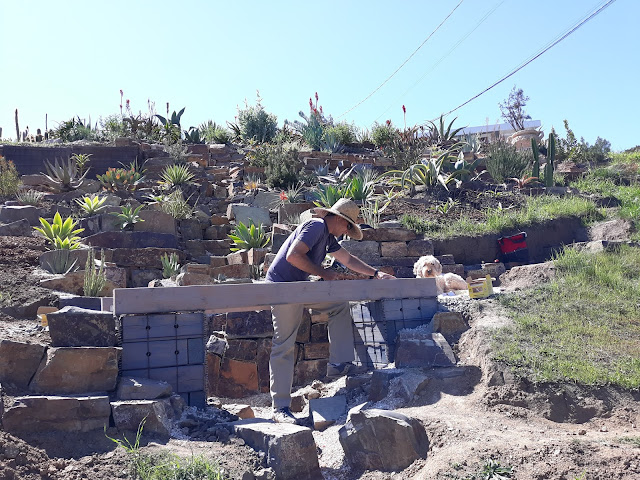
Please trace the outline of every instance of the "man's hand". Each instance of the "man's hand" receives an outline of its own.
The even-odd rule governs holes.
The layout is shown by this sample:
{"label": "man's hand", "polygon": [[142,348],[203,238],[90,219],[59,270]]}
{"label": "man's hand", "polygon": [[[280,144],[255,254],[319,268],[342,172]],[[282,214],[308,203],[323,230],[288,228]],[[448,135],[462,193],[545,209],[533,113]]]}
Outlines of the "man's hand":
{"label": "man's hand", "polygon": [[330,268],[324,268],[321,277],[322,278],[326,281],[336,280],[340,279],[340,274],[334,270]]}
{"label": "man's hand", "polygon": [[377,275],[373,278],[380,279],[395,279],[396,277],[394,276],[381,271],[378,271]]}

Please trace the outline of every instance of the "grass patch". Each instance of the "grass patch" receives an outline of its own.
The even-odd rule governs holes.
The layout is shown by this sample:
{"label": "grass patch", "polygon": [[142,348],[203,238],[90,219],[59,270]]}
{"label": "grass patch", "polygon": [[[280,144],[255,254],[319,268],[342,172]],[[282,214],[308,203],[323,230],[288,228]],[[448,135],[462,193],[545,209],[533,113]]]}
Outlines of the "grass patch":
{"label": "grass patch", "polygon": [[621,443],[630,445],[637,448],[640,448],[640,437],[622,437],[617,440]]}
{"label": "grass patch", "polygon": [[640,388],[640,263],[640,249],[624,246],[618,252],[589,254],[567,249],[554,260],[559,274],[554,281],[534,289],[502,296],[499,301],[507,308],[515,322],[513,326],[496,331],[493,339],[496,359],[512,367],[515,373],[536,382],[574,382],[586,385],[614,385],[626,388]]}
{"label": "grass patch", "polygon": [[486,212],[486,217],[484,222],[475,221],[464,215],[455,220],[447,218],[442,223],[434,221],[424,220],[414,215],[405,215],[400,219],[404,226],[419,233],[423,233],[432,238],[446,238],[463,235],[473,236],[487,234],[498,234],[521,229],[553,219],[572,216],[582,217],[584,223],[589,223],[595,220],[603,218],[603,214],[591,200],[573,196],[562,197],[546,196],[528,197],[525,206],[520,209],[491,209]]}

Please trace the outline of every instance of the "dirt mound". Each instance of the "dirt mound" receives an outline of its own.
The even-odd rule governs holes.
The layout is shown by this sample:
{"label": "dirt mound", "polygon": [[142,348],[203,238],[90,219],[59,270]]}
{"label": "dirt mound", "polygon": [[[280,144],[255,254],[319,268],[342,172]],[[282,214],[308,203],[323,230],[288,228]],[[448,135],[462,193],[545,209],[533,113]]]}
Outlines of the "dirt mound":
{"label": "dirt mound", "polygon": [[547,282],[555,278],[556,270],[553,260],[543,263],[519,266],[514,267],[499,277],[500,287],[508,292],[518,290],[529,288],[536,285]]}

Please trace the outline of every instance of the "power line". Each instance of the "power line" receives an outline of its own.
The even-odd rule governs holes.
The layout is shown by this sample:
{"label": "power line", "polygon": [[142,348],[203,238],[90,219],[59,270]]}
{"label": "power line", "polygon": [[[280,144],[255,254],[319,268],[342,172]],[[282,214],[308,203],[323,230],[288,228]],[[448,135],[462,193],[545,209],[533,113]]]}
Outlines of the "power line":
{"label": "power line", "polygon": [[465,0],[460,0],[460,1],[441,23],[429,35],[420,45],[399,67],[386,79],[374,90],[367,96],[354,106],[349,109],[336,118],[341,118],[359,106],[371,97],[391,79],[422,47],[440,28],[463,2]]}
{"label": "power line", "polygon": [[[609,0],[604,4],[602,5],[596,10],[590,14],[584,19],[546,47],[505,76],[478,94],[446,113],[442,114],[442,116],[446,116],[461,108],[512,76],[520,70],[529,64],[577,30],[582,26],[616,1],[617,0]],[[430,120],[432,121],[438,120],[436,119]]]}
{"label": "power line", "polygon": [[505,0],[498,3],[481,18],[474,27],[470,30],[444,55],[411,86],[401,95],[396,98],[375,120],[376,122],[395,105],[397,105],[399,100],[416,86],[444,60],[464,42],[481,24],[503,4]]}

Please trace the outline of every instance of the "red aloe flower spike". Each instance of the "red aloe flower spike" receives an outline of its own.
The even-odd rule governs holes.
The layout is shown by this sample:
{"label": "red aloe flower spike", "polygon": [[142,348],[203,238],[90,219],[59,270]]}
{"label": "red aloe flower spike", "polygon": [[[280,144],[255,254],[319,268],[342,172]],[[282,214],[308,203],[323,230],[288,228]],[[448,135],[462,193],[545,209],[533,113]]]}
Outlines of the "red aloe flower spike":
{"label": "red aloe flower spike", "polygon": [[403,113],[407,114],[406,113],[406,109],[405,105],[402,105],[402,107]]}
{"label": "red aloe flower spike", "polygon": [[285,192],[283,191],[281,191],[280,196],[280,200],[284,202],[284,200],[285,202],[288,198]]}
{"label": "red aloe flower spike", "polygon": [[389,126],[391,125],[391,120],[389,119],[387,120],[386,121],[386,125]]}
{"label": "red aloe flower spike", "polygon": [[319,97],[317,92],[315,92],[315,98],[317,102]]}
{"label": "red aloe flower spike", "polygon": [[322,106],[321,105],[319,109],[319,110],[322,115],[323,111]]}
{"label": "red aloe flower spike", "polygon": [[313,103],[312,98],[309,98],[309,105],[312,110],[313,108]]}

